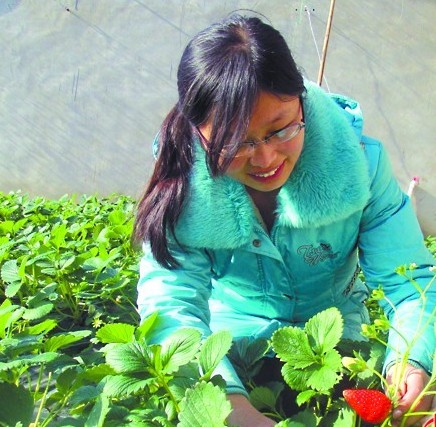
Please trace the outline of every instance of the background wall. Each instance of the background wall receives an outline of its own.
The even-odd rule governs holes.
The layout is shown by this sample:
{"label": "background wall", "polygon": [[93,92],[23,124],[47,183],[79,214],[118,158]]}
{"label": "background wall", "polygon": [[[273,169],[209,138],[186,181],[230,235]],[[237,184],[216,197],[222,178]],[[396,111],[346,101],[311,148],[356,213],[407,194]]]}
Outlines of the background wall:
{"label": "background wall", "polygon": [[[319,65],[317,50],[322,48],[330,1],[324,0],[264,0],[254,1],[232,0],[0,0],[0,191],[21,190],[30,194],[57,197],[66,193],[98,193],[102,195],[119,192],[138,197],[150,172],[152,163],[150,143],[166,113],[176,100],[176,71],[181,53],[191,35],[235,9],[250,8],[267,16],[286,38],[306,77],[316,81]],[[416,208],[424,232],[436,234],[436,123],[435,115],[436,67],[436,2],[432,0],[337,0],[325,72],[324,89],[349,95],[360,101],[365,117],[365,132],[384,141],[393,163],[395,173],[405,191],[414,175],[420,175],[420,184],[414,192]]]}

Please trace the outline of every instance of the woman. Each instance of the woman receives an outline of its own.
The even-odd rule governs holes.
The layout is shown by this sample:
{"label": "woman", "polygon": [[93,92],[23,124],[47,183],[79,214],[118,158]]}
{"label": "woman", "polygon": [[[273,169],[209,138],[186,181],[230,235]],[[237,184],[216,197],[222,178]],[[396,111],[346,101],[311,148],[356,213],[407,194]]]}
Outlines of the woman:
{"label": "woman", "polygon": [[[396,308],[383,307],[392,322],[408,337],[414,332],[419,295],[413,285],[392,272],[401,264],[417,263],[415,279],[424,286],[432,276],[428,269],[435,261],[423,244],[422,236],[409,199],[400,190],[391,172],[385,151],[379,142],[362,135],[362,120],[357,103],[346,98],[329,96],[316,86],[304,81],[281,34],[257,18],[235,15],[198,33],[185,48],[178,70],[179,101],[163,122],[156,144],[157,158],[153,174],[138,208],[135,230],[136,239],[145,241],[138,292],[138,307],[143,318],[157,310],[163,315],[158,340],[182,326],[199,328],[206,336],[213,330],[230,329],[234,337],[270,337],[274,330],[285,325],[302,325],[317,312],[332,306],[338,307],[345,320],[344,338],[361,339],[359,326],[369,318],[363,302],[368,297],[368,289],[357,277],[358,263],[365,273],[367,285],[375,289],[380,283]],[[407,376],[401,387],[403,395],[395,416],[400,418],[429,380],[435,341],[433,329],[429,327],[410,353]],[[230,421],[237,426],[271,426],[275,423],[256,411],[247,400],[247,394],[229,361],[225,360],[220,367],[233,408]],[[387,378],[392,378],[398,353],[391,351],[386,356]],[[401,351],[402,340],[391,332],[390,344]],[[430,309],[436,304],[433,290],[427,293]],[[428,410],[431,402],[423,401],[421,407]]]}

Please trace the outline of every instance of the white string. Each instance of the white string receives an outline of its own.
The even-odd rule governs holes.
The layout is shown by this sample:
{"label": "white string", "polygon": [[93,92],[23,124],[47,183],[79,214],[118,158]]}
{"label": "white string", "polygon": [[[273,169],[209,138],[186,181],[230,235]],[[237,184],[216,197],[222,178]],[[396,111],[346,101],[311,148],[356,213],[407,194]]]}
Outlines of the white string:
{"label": "white string", "polygon": [[[309,9],[306,5],[305,7],[305,11],[306,11],[312,36],[313,40],[317,53],[319,61],[320,65],[321,63],[321,55],[319,50],[314,32]],[[327,79],[324,74],[323,77],[323,81],[325,82],[327,89],[329,93],[331,92],[328,83]]]}

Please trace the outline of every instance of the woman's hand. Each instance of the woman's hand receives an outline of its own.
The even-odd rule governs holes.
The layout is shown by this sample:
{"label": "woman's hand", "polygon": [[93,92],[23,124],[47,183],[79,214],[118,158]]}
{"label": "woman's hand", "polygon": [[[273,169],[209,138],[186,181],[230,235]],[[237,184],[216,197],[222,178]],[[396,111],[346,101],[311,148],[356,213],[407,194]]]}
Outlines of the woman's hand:
{"label": "woman's hand", "polygon": [[273,427],[276,423],[272,420],[266,417],[253,407],[246,397],[240,394],[231,394],[227,396],[231,404],[233,409],[231,413],[228,418],[230,425],[240,427]]}
{"label": "woman's hand", "polygon": [[[432,417],[426,416],[425,417],[419,416],[407,417],[405,424],[401,424],[401,419],[403,415],[410,408],[429,381],[430,378],[424,370],[412,366],[408,364],[405,369],[403,375],[399,378],[401,374],[401,364],[395,364],[388,370],[386,378],[389,384],[396,384],[398,392],[398,404],[393,413],[394,426],[402,425],[407,426],[423,426]],[[413,412],[428,412],[435,411],[435,400],[432,395],[426,395],[417,404],[413,406]]]}

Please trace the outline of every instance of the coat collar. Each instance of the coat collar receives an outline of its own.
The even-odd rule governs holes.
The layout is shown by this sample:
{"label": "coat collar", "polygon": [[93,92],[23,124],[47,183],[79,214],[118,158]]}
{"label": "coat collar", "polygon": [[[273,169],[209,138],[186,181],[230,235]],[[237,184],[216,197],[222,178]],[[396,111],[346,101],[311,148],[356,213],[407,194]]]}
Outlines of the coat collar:
{"label": "coat collar", "polygon": [[[329,96],[313,83],[306,83],[307,95],[303,98],[306,124],[303,150],[291,175],[278,194],[277,220],[278,225],[294,228],[319,227],[344,219],[364,207],[369,197],[369,180],[366,159],[360,144],[361,130],[361,116],[350,114],[346,109],[359,104],[347,103],[344,97]],[[196,153],[188,195],[176,228],[176,235],[179,242],[192,247],[218,249],[226,249],[239,247],[249,242],[253,231],[253,225],[258,223],[251,199],[242,184],[226,176],[212,178],[209,173],[202,150],[198,149]]]}

